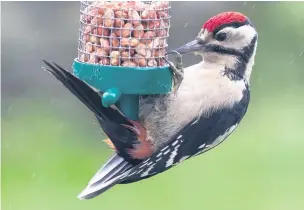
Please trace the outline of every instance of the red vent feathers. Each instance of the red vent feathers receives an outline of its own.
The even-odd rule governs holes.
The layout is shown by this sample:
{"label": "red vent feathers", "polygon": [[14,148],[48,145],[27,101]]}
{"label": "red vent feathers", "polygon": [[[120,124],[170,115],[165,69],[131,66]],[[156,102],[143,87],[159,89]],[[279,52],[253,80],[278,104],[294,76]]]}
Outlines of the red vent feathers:
{"label": "red vent feathers", "polygon": [[202,28],[207,29],[209,32],[213,32],[215,29],[224,24],[230,24],[228,23],[238,22],[242,23],[246,21],[246,16],[238,12],[223,12],[225,13],[221,13],[213,17],[206,21],[202,27]]}

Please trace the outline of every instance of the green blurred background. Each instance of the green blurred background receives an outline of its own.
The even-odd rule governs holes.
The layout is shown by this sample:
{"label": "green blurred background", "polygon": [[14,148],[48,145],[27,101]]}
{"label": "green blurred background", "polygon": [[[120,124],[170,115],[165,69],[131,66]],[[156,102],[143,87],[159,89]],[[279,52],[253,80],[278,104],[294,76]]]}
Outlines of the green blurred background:
{"label": "green blurred background", "polygon": [[[225,209],[268,210],[304,210],[304,134],[303,129],[304,109],[304,44],[303,39],[304,2],[172,2],[172,26],[170,32],[169,46],[171,49],[194,38],[205,20],[221,11],[234,10],[242,12],[249,16],[259,32],[259,41],[255,66],[251,81],[252,97],[248,113],[237,130],[224,144],[209,152],[188,161],[162,174],[140,182],[128,185],[119,185],[95,199],[87,201],[78,200],[77,196],[91,177],[107,159],[111,153],[101,140],[104,138],[91,113],[57,81],[40,68],[40,58],[52,60],[69,69],[77,53],[79,9],[79,2],[2,2],[1,20],[2,100],[1,116],[2,138],[2,210],[67,210],[100,209],[113,210],[172,209],[176,210],[195,209],[221,210]],[[184,58],[186,67],[199,61],[198,57],[189,55]]]}

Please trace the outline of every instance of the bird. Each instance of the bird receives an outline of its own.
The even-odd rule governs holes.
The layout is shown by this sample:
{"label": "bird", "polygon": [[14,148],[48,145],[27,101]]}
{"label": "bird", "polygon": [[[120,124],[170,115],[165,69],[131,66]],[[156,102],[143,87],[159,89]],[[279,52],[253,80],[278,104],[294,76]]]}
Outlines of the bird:
{"label": "bird", "polygon": [[[101,103],[102,92],[96,90],[54,62],[43,61],[47,66],[43,68],[53,75],[94,113],[101,128],[108,137],[106,142],[115,152],[110,158],[93,177],[82,192],[78,195],[78,199],[91,199],[105,192],[114,186],[120,184],[128,184],[143,180],[164,172],[184,161],[206,152],[218,146],[236,129],[247,112],[250,100],[250,78],[254,64],[258,40],[257,30],[247,16],[239,12],[227,11],[216,15],[210,18],[204,23],[195,39],[167,53],[167,55],[176,55],[175,63],[168,62],[175,76],[176,88],[167,94],[146,96],[140,97],[139,108],[139,119],[135,121],[127,118],[115,105],[108,107],[103,107]],[[191,66],[183,68],[182,57],[186,53],[192,53],[201,57],[201,61]]]}

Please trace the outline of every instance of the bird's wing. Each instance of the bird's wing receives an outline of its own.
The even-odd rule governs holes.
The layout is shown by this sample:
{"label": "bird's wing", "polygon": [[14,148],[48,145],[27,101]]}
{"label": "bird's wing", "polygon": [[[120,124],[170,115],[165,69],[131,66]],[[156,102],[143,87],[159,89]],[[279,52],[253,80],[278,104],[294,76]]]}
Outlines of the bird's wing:
{"label": "bird's wing", "polygon": [[238,125],[240,121],[246,113],[250,95],[246,94],[241,101],[232,108],[218,110],[206,117],[202,117],[189,123],[182,129],[168,142],[171,142],[143,162],[129,170],[126,177],[123,178],[121,182],[126,183],[134,182],[154,175],[160,173],[189,158],[203,153],[213,148],[218,145],[230,135]]}
{"label": "bird's wing", "polygon": [[[93,185],[89,183],[85,190],[79,195],[80,198],[85,199],[90,199],[102,193],[111,187],[116,184],[125,184],[134,182],[145,179],[165,171],[186,159],[203,153],[218,145],[233,132],[246,112],[249,100],[249,94],[245,94],[242,100],[232,108],[218,110],[206,117],[202,117],[189,123],[182,129],[161,149],[150,157],[135,166],[129,166],[119,173],[117,173],[105,182],[96,182]],[[98,173],[94,176],[98,179]]]}
{"label": "bird's wing", "polygon": [[79,79],[69,72],[58,65],[54,63],[52,64],[46,61],[43,62],[48,66],[43,68],[54,76],[83,103],[94,113],[98,120],[100,124],[102,129],[105,133],[111,140],[117,150],[117,154],[124,158],[128,162],[134,164],[139,162],[139,160],[134,160],[128,153],[129,149],[134,149],[134,144],[138,143],[137,135],[132,131],[124,125],[133,126],[133,124],[120,112],[117,109],[110,107],[107,108],[102,106],[101,102],[101,98],[97,92],[93,90],[90,86],[83,81]]}

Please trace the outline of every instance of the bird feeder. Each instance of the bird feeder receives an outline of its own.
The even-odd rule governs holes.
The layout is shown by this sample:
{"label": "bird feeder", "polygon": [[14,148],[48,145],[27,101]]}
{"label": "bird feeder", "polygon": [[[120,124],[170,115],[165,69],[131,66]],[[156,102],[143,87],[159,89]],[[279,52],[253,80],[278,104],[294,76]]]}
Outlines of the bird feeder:
{"label": "bird feeder", "polygon": [[149,2],[135,1],[94,1],[81,1],[80,16],[80,27],[79,34],[78,55],[73,64],[73,72],[75,76],[84,81],[91,86],[103,92],[101,102],[104,107],[108,107],[114,104],[129,118],[134,120],[138,119],[139,102],[140,95],[165,94],[171,91],[172,83],[172,74],[167,63],[165,62],[167,49],[167,39],[169,35],[170,21],[170,5],[168,1],[153,1]]}

